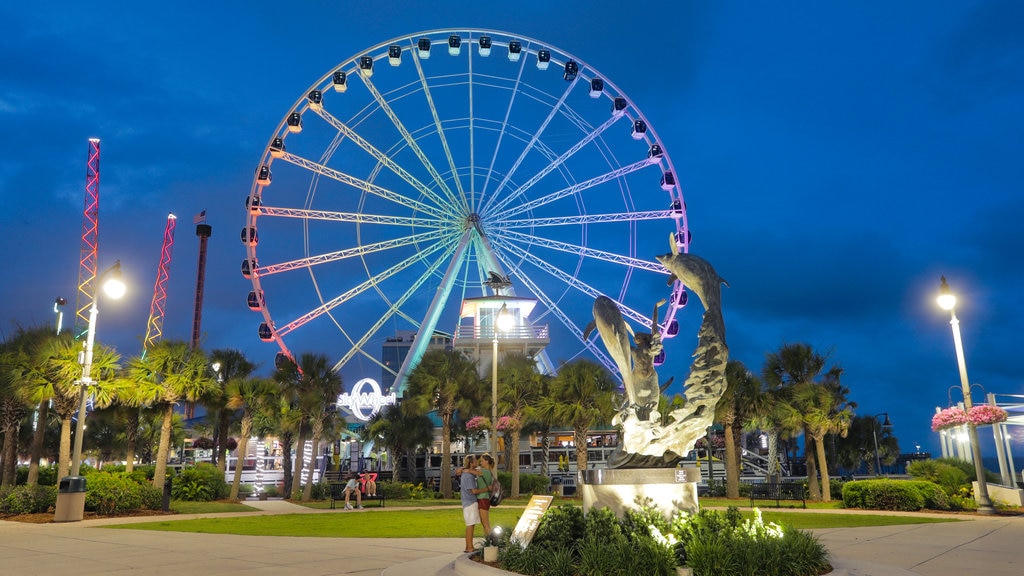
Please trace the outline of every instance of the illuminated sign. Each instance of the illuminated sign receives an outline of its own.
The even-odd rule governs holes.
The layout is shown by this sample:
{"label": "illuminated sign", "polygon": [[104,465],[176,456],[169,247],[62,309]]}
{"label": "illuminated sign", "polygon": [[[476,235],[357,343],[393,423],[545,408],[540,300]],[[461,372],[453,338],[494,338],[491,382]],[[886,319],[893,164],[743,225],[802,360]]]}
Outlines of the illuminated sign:
{"label": "illuminated sign", "polygon": [[340,394],[336,402],[339,407],[348,408],[356,418],[362,421],[369,421],[384,406],[397,404],[397,397],[395,393],[387,395],[382,394],[379,384],[371,378],[365,378],[360,380],[352,387],[351,392]]}

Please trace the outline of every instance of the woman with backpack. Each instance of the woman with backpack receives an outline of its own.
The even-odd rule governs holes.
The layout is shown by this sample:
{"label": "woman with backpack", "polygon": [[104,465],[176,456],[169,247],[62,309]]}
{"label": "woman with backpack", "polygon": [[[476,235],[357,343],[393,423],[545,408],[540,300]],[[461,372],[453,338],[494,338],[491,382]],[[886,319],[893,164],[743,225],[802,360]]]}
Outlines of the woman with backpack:
{"label": "woman with backpack", "polygon": [[479,512],[482,526],[484,530],[485,538],[490,534],[489,511],[491,503],[490,499],[491,497],[490,487],[493,482],[495,473],[495,464],[493,458],[488,454],[483,454],[477,461],[479,468],[479,475],[476,476],[476,490]]}

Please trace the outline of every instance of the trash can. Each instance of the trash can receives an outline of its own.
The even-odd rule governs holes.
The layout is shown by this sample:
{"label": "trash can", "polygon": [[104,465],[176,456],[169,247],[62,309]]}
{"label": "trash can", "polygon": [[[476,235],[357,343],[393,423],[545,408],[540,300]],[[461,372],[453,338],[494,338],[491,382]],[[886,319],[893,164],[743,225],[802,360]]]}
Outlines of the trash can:
{"label": "trash can", "polygon": [[86,478],[79,476],[68,476],[59,480],[57,499],[55,509],[54,522],[70,522],[83,520],[86,494]]}

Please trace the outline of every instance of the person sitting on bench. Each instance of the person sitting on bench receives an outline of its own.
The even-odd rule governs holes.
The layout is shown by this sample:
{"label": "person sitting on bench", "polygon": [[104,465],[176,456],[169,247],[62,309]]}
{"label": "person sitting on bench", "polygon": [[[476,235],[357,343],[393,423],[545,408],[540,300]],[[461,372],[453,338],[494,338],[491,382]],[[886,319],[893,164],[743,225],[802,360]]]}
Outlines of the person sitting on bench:
{"label": "person sitting on bench", "polygon": [[350,473],[348,481],[343,491],[345,504],[345,509],[348,510],[354,509],[350,503],[350,496],[353,492],[356,497],[358,509],[363,509],[361,502],[361,498],[362,494],[360,488],[360,483],[357,476]]}
{"label": "person sitting on bench", "polygon": [[377,497],[377,485],[376,483],[377,473],[370,473],[365,473],[361,475],[361,479],[365,493],[369,497]]}

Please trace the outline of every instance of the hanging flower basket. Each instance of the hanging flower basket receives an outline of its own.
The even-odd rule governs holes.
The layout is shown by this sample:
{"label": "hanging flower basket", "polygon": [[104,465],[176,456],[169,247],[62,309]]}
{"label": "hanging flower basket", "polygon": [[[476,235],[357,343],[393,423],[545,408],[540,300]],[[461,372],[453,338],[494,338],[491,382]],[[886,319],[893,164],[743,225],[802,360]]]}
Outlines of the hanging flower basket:
{"label": "hanging flower basket", "polygon": [[488,430],[490,427],[490,420],[483,416],[476,416],[469,419],[466,423],[466,429],[471,432],[480,432]]}
{"label": "hanging flower basket", "polygon": [[1009,414],[1003,409],[997,406],[984,404],[975,406],[968,411],[955,407],[942,410],[932,417],[932,431],[938,431],[968,424],[973,424],[977,426],[990,425],[1006,421]]}
{"label": "hanging flower basket", "polygon": [[967,416],[968,420],[976,425],[990,425],[1006,421],[1008,417],[1008,413],[1003,409],[997,406],[984,404],[974,406],[968,411]]}
{"label": "hanging flower basket", "polygon": [[938,431],[963,425],[968,423],[968,418],[966,412],[960,408],[956,407],[952,407],[941,410],[933,416],[931,426],[933,431],[938,432]]}
{"label": "hanging flower basket", "polygon": [[508,416],[501,416],[498,420],[496,429],[501,430],[517,430],[521,428],[521,424],[518,419]]}

